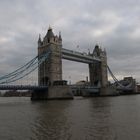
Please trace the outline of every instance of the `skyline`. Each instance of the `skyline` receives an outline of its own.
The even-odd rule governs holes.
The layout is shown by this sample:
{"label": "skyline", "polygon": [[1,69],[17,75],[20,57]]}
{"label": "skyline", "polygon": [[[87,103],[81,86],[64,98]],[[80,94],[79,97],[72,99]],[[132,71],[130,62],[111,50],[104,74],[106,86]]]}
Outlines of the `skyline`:
{"label": "skyline", "polygon": [[[0,27],[0,53],[1,57],[0,64],[1,66],[0,71],[0,75],[11,72],[20,66],[27,62],[37,54],[37,47],[38,35],[41,34],[41,37],[44,37],[50,24],[53,29],[54,34],[58,34],[60,30],[61,32],[63,43],[63,47],[69,49],[82,52],[88,52],[88,50],[93,51],[94,46],[98,44],[107,51],[108,63],[112,71],[117,78],[121,79],[125,76],[133,76],[140,83],[140,67],[139,63],[140,55],[140,24],[139,26],[140,17],[138,13],[140,12],[140,6],[139,8],[140,1],[136,0],[121,1],[109,0],[105,1],[101,0],[97,1],[87,0],[88,1],[81,0],[63,1],[65,0],[60,1],[54,0],[53,2],[49,0],[40,0],[42,1],[33,0],[29,1],[13,0],[12,3],[8,0],[2,0],[0,3],[0,16],[1,20]],[[67,62],[65,59],[63,62],[63,78],[75,82],[79,80],[85,80],[88,75],[88,65],[74,62]]]}

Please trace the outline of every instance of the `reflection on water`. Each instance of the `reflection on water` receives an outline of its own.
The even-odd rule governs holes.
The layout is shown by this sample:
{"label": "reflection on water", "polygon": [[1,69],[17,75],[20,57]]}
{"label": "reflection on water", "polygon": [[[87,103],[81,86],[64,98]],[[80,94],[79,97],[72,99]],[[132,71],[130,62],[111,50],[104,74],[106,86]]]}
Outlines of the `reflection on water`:
{"label": "reflection on water", "polygon": [[69,101],[49,101],[46,103],[47,102],[41,103],[38,107],[38,112],[39,116],[38,117],[34,123],[33,128],[33,139],[37,139],[35,140],[42,139],[57,139],[59,140],[68,139],[70,138],[70,134],[69,131],[70,125],[67,120],[68,119],[66,115],[68,112],[67,113],[67,109],[69,106]]}
{"label": "reflection on water", "polygon": [[71,100],[44,101],[36,102],[31,102],[30,98],[16,97],[8,98],[10,97],[0,98],[0,140],[13,140],[17,139],[22,140],[80,140],[133,140],[140,140],[140,134],[139,132],[140,128],[140,95],[136,95],[132,96],[107,97],[84,98],[80,97]]}

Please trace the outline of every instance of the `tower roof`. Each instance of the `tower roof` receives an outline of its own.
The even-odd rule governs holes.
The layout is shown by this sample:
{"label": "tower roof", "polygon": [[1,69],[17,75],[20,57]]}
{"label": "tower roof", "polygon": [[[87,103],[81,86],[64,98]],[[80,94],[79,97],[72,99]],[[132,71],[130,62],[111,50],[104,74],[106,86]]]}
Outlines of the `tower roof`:
{"label": "tower roof", "polygon": [[52,32],[52,28],[50,27],[49,26],[48,31],[45,37],[46,38],[50,38],[54,37],[54,33]]}
{"label": "tower roof", "polygon": [[100,49],[98,44],[96,44],[94,50],[93,49],[93,54],[97,55],[95,56],[100,56]]}

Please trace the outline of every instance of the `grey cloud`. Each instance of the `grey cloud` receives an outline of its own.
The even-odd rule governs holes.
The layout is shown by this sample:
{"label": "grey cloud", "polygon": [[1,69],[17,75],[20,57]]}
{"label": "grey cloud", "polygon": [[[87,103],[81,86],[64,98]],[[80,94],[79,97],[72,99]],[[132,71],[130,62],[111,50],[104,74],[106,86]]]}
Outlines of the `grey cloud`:
{"label": "grey cloud", "polygon": [[[0,63],[3,66],[0,70],[0,74],[3,74],[6,70],[4,69],[13,70],[20,65],[25,63],[37,54],[37,46],[38,34],[41,33],[43,37],[46,33],[49,24],[54,28],[54,32],[56,35],[60,31],[62,32],[63,46],[67,48],[83,52],[83,51],[87,52],[88,50],[92,51],[95,44],[99,43],[102,47],[107,49],[108,59],[108,63],[112,69],[113,72],[119,77],[128,75],[132,74],[140,80],[138,63],[139,65],[140,43],[139,39],[140,33],[140,27],[139,25],[140,17],[138,13],[140,13],[140,0],[129,0],[125,1],[117,0],[105,0],[107,1],[99,0],[70,0],[72,1],[43,0],[37,1],[39,0],[13,0],[12,2],[9,0],[2,0],[0,3],[0,51],[1,58]],[[71,81],[76,81],[82,79],[86,77],[88,73],[88,66],[80,64],[70,62],[70,65],[64,61],[63,65],[64,71],[64,75],[67,79],[67,72],[71,77]],[[75,47],[79,44],[79,48]]]}

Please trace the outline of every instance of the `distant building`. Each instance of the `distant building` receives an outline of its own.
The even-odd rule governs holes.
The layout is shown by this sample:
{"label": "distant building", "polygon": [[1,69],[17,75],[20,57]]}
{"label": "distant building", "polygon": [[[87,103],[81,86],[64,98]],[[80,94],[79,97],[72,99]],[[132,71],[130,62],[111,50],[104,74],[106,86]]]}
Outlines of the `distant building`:
{"label": "distant building", "polygon": [[81,86],[79,85],[84,86],[89,85],[89,82],[82,80],[77,82],[73,85],[78,85]]}

